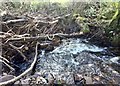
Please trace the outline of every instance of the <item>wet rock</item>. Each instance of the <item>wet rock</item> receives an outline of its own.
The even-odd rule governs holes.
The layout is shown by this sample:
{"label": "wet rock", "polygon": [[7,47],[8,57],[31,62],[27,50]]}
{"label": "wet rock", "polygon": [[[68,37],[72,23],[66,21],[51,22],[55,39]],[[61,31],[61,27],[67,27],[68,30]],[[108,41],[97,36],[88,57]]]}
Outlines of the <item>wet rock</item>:
{"label": "wet rock", "polygon": [[46,84],[48,82],[45,80],[46,79],[41,76],[36,74],[37,75],[30,76],[25,79],[23,79],[23,78],[18,81],[13,84],[16,84],[27,85],[30,86],[28,85],[41,84]]}
{"label": "wet rock", "polygon": [[92,77],[84,76],[84,78],[86,82],[86,84],[93,84]]}
{"label": "wet rock", "polygon": [[48,82],[42,77],[38,76],[36,79],[36,84],[46,84]]}
{"label": "wet rock", "polygon": [[22,85],[26,84],[30,84],[31,79],[29,78],[28,78],[24,80],[22,79],[20,80],[20,84],[24,84]]}

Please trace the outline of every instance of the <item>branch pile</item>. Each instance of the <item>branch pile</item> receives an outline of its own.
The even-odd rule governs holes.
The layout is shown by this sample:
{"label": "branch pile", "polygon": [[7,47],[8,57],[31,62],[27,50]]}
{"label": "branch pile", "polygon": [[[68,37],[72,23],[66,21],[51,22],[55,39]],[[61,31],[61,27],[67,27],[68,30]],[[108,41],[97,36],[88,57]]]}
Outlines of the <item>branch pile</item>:
{"label": "branch pile", "polygon": [[[11,71],[15,71],[15,62],[22,62],[30,60],[29,55],[34,52],[37,51],[35,47],[37,42],[39,42],[40,46],[38,46],[38,49],[44,48],[48,48],[49,44],[50,45],[54,46],[59,44],[61,39],[61,38],[78,37],[83,35],[81,33],[77,33],[75,32],[79,32],[80,29],[77,25],[77,29],[75,23],[75,22],[67,20],[70,15],[67,15],[63,17],[51,17],[47,16],[37,17],[27,16],[29,15],[21,16],[16,16],[8,14],[5,14],[1,16],[2,19],[0,23],[2,28],[2,29],[0,32],[1,45],[2,51],[2,55],[0,56],[0,60],[3,64],[2,72],[4,72],[8,74],[10,74]],[[22,77],[18,76],[19,78],[15,79],[14,81],[20,78]],[[72,23],[72,27],[70,26]],[[36,58],[36,57],[37,56],[33,57]],[[0,83],[1,85],[3,84],[1,83]],[[33,65],[34,67],[34,64]],[[7,69],[9,70],[6,70]]]}

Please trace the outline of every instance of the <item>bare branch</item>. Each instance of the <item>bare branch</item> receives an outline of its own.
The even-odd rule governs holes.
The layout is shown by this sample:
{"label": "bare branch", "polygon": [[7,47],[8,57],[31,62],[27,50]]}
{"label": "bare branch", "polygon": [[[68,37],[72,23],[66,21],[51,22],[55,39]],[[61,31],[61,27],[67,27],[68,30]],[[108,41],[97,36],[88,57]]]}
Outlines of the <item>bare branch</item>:
{"label": "bare branch", "polygon": [[28,69],[18,76],[10,80],[2,82],[0,82],[0,86],[2,85],[6,85],[7,84],[12,83],[18,80],[24,76],[33,69],[34,66],[37,60],[38,52],[37,53],[38,47],[38,43],[37,41],[35,52],[35,56],[33,61],[31,65]]}

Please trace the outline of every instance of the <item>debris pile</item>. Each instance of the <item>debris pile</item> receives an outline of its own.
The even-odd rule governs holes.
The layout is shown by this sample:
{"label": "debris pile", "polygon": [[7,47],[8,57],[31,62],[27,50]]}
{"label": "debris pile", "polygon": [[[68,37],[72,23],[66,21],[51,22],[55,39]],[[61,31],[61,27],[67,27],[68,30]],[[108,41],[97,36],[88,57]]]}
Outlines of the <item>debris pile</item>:
{"label": "debris pile", "polygon": [[[59,45],[61,41],[61,38],[78,37],[84,35],[80,33],[80,30],[79,25],[72,20],[71,21],[67,21],[67,19],[70,15],[70,14],[63,16],[59,17],[47,16],[42,15],[35,17],[37,16],[25,15],[19,16],[5,12],[5,13],[1,15],[1,19],[2,19],[0,23],[1,23],[2,30],[0,32],[1,46],[2,54],[0,57],[2,64],[3,64],[2,73],[6,73],[1,75],[11,74],[14,75],[16,71],[20,69],[16,64],[27,62],[32,64],[32,62],[30,62],[30,58],[31,59],[29,55],[32,53],[37,52],[36,47],[36,45],[38,45],[37,47],[38,49],[43,48],[49,50],[53,50],[55,45]],[[73,24],[75,28],[74,29],[69,25]]]}

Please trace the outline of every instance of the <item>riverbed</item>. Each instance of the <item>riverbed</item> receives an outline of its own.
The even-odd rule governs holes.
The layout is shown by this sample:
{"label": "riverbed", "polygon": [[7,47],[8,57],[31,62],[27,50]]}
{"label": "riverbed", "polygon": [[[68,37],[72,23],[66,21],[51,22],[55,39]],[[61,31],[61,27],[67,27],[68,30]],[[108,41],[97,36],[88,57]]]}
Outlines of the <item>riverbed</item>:
{"label": "riverbed", "polygon": [[[62,40],[62,44],[55,48],[53,51],[49,52],[46,53],[45,50],[41,50],[41,54],[39,54],[37,63],[35,71],[35,74],[37,74],[41,76],[48,82],[45,83],[49,83],[52,81],[56,84],[64,83],[69,84],[83,83],[82,79],[84,78],[87,83],[90,84],[120,84],[120,76],[118,67],[119,68],[120,68],[119,57],[115,57],[107,48],[108,47],[100,47],[90,43],[90,42],[84,39],[78,39],[70,38],[72,39]],[[113,65],[116,65],[117,67],[116,69]],[[79,78],[76,78],[77,77]]]}

